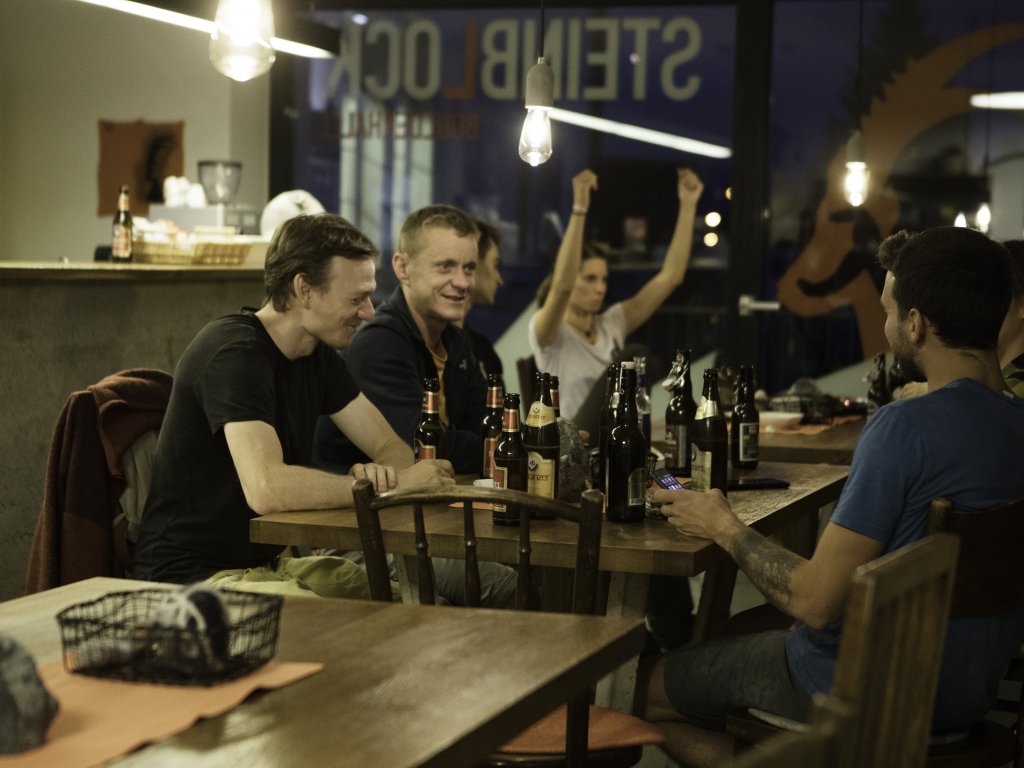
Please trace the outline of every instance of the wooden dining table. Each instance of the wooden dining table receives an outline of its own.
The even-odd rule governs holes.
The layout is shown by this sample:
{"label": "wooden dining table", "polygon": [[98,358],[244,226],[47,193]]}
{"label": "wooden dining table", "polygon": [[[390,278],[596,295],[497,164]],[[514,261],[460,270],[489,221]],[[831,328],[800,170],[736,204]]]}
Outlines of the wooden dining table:
{"label": "wooden dining table", "polygon": [[[283,605],[276,661],[324,662],[323,671],[276,690],[258,693],[224,714],[204,719],[184,731],[117,759],[112,765],[205,768],[236,766],[278,768],[318,766],[409,768],[416,766],[469,766],[639,652],[645,635],[640,621],[609,617],[505,611],[288,596]],[[61,656],[56,615],[64,607],[114,591],[152,587],[152,583],[109,578],[94,578],[0,604],[0,633],[18,640],[40,662]]]}
{"label": "wooden dining table", "polygon": [[782,430],[762,430],[759,436],[759,448],[760,458],[765,461],[779,462],[823,463],[850,465],[854,450],[866,422],[866,417],[852,418],[818,431],[811,431],[815,425],[806,429]]}
{"label": "wooden dining table", "polygon": [[[644,618],[649,576],[656,574],[690,577],[708,571],[699,606],[696,627],[697,640],[713,636],[727,616],[735,578],[733,562],[713,542],[680,534],[667,522],[651,519],[638,523],[603,523],[599,566],[610,575],[606,614],[640,620]],[[733,508],[742,521],[765,535],[775,534],[797,521],[813,517],[839,497],[849,469],[838,465],[761,462],[756,470],[744,474],[788,480],[789,488],[735,492],[729,496]],[[346,551],[362,549],[354,508],[276,513],[255,517],[250,522],[250,538],[257,542],[287,546],[330,548]],[[572,568],[575,563],[576,526],[564,521],[548,520],[531,524],[531,562],[538,566]],[[424,509],[427,543],[432,557],[464,558],[462,515],[442,504]],[[513,563],[518,559],[518,528],[492,524],[490,510],[480,509],[474,514],[478,557],[482,560]],[[412,559],[416,551],[412,516],[400,508],[382,511],[381,521],[386,551]],[[599,686],[600,703],[624,711],[630,711],[635,681],[635,663]],[[415,567],[406,567],[402,573],[415,573]]]}

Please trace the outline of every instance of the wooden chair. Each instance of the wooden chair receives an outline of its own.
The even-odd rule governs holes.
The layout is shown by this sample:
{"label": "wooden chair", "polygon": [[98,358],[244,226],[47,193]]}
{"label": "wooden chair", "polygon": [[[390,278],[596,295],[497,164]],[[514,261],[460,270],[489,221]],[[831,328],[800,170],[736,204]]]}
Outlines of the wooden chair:
{"label": "wooden chair", "polygon": [[[856,568],[846,606],[831,695],[851,708],[853,728],[842,754],[841,767],[871,766],[875,768],[918,768],[925,765],[932,715],[951,598],[958,546],[955,536],[939,532]],[[755,743],[780,730],[748,713],[728,717],[727,730],[740,742]]]}
{"label": "wooden chair", "polygon": [[[572,613],[598,614],[597,593],[603,495],[597,491],[585,491],[580,508],[518,491],[470,486],[436,486],[401,489],[376,495],[370,481],[360,480],[352,487],[372,599],[392,601],[385,542],[380,520],[381,510],[405,506],[414,519],[417,579],[419,603],[435,603],[434,577],[429,550],[429,534],[424,523],[423,505],[461,503],[461,511],[450,510],[463,518],[467,602],[479,607],[481,587],[478,565],[473,504],[504,503],[518,509],[520,519],[517,576],[516,608],[531,609],[532,581],[530,532],[533,525],[542,524],[531,520],[531,511],[571,521],[579,526],[572,599]],[[576,766],[632,766],[641,759],[643,744],[663,742],[664,737],[659,728],[634,717],[589,705],[589,692],[584,692],[565,707],[539,720],[487,761],[486,765],[531,767]]]}
{"label": "wooden chair", "polygon": [[[932,501],[929,514],[929,532],[946,532],[957,536],[960,542],[960,552],[952,596],[951,617],[994,616],[1024,612],[1024,569],[1020,565],[1024,544],[1024,499],[982,511],[959,510],[946,497]],[[1000,709],[1013,711],[1017,720],[1012,728],[987,719],[973,725],[964,738],[930,748],[928,766],[947,766],[961,768],[987,768],[1012,763],[1017,768],[1024,764],[1021,733],[1024,716],[1024,696],[1013,702],[1006,702]],[[1024,667],[1018,653],[1007,679],[1021,680]]]}

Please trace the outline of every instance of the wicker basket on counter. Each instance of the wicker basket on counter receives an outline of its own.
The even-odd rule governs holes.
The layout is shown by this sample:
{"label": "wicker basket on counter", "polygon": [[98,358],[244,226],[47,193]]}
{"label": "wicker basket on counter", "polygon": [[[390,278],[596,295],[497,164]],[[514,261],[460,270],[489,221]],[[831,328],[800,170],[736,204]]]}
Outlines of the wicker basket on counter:
{"label": "wicker basket on counter", "polygon": [[208,265],[231,266],[242,264],[251,247],[251,242],[238,242],[218,240],[198,241],[187,247],[182,247],[173,243],[148,240],[136,238],[133,242],[133,259],[141,263],[172,265]]}

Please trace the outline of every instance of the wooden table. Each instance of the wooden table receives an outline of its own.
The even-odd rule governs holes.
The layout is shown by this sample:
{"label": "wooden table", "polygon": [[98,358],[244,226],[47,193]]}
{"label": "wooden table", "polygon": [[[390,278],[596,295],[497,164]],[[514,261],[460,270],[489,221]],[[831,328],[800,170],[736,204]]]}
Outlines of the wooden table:
{"label": "wooden table", "polygon": [[[698,610],[697,637],[712,636],[730,602],[736,570],[731,561],[712,541],[683,536],[665,522],[647,521],[640,523],[604,523],[599,567],[611,574],[607,614],[642,620],[644,616],[649,575],[693,576],[710,569]],[[816,518],[819,510],[838,499],[849,469],[836,465],[762,462],[753,474],[789,480],[789,489],[735,492],[730,497],[734,509],[744,522],[767,536],[801,519]],[[263,543],[356,550],[361,548],[354,508],[268,514],[250,520],[250,539]],[[531,526],[532,561],[535,565],[573,568],[575,563],[576,526],[562,521],[538,521]],[[444,505],[425,509],[425,523],[431,556],[460,558],[464,556],[462,516]],[[517,559],[518,529],[492,525],[490,511],[478,510],[475,516],[478,557],[483,560],[512,563]],[[412,516],[396,508],[382,512],[381,519],[387,551],[410,557],[416,553]],[[599,689],[600,703],[624,711],[631,709],[635,671],[634,665],[613,679],[603,681]]]}
{"label": "wooden table", "polygon": [[804,434],[789,432],[770,432],[762,430],[759,436],[759,444],[760,456],[763,461],[781,462],[823,463],[849,465],[858,439],[866,422],[866,418],[859,418],[829,428],[815,434]]}
{"label": "wooden table", "polygon": [[[284,661],[323,661],[327,667],[317,674],[274,691],[260,693],[223,715],[201,721],[186,731],[117,760],[114,766],[149,766],[305,768],[318,765],[388,768],[420,766],[470,766],[539,718],[639,652],[643,644],[643,626],[637,621],[617,618],[438,607],[312,598],[285,598],[277,657]],[[68,605],[112,591],[153,586],[146,582],[96,578],[0,604],[0,632],[21,641],[38,662],[60,656],[60,645],[54,614]]]}

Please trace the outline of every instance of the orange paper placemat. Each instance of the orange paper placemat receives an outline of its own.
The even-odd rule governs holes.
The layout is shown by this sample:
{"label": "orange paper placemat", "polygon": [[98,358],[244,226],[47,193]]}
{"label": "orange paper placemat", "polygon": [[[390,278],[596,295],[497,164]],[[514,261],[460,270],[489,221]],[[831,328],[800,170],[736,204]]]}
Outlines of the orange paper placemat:
{"label": "orange paper placemat", "polygon": [[109,680],[65,672],[61,660],[39,664],[39,673],[45,685],[60,704],[60,709],[47,734],[47,741],[39,748],[20,754],[0,757],[0,767],[37,768],[89,768],[129,752],[145,744],[165,738],[185,730],[201,718],[219,715],[235,707],[256,690],[279,688],[320,671],[325,666],[321,663],[270,662],[249,675],[223,684],[207,687],[162,685]]}

